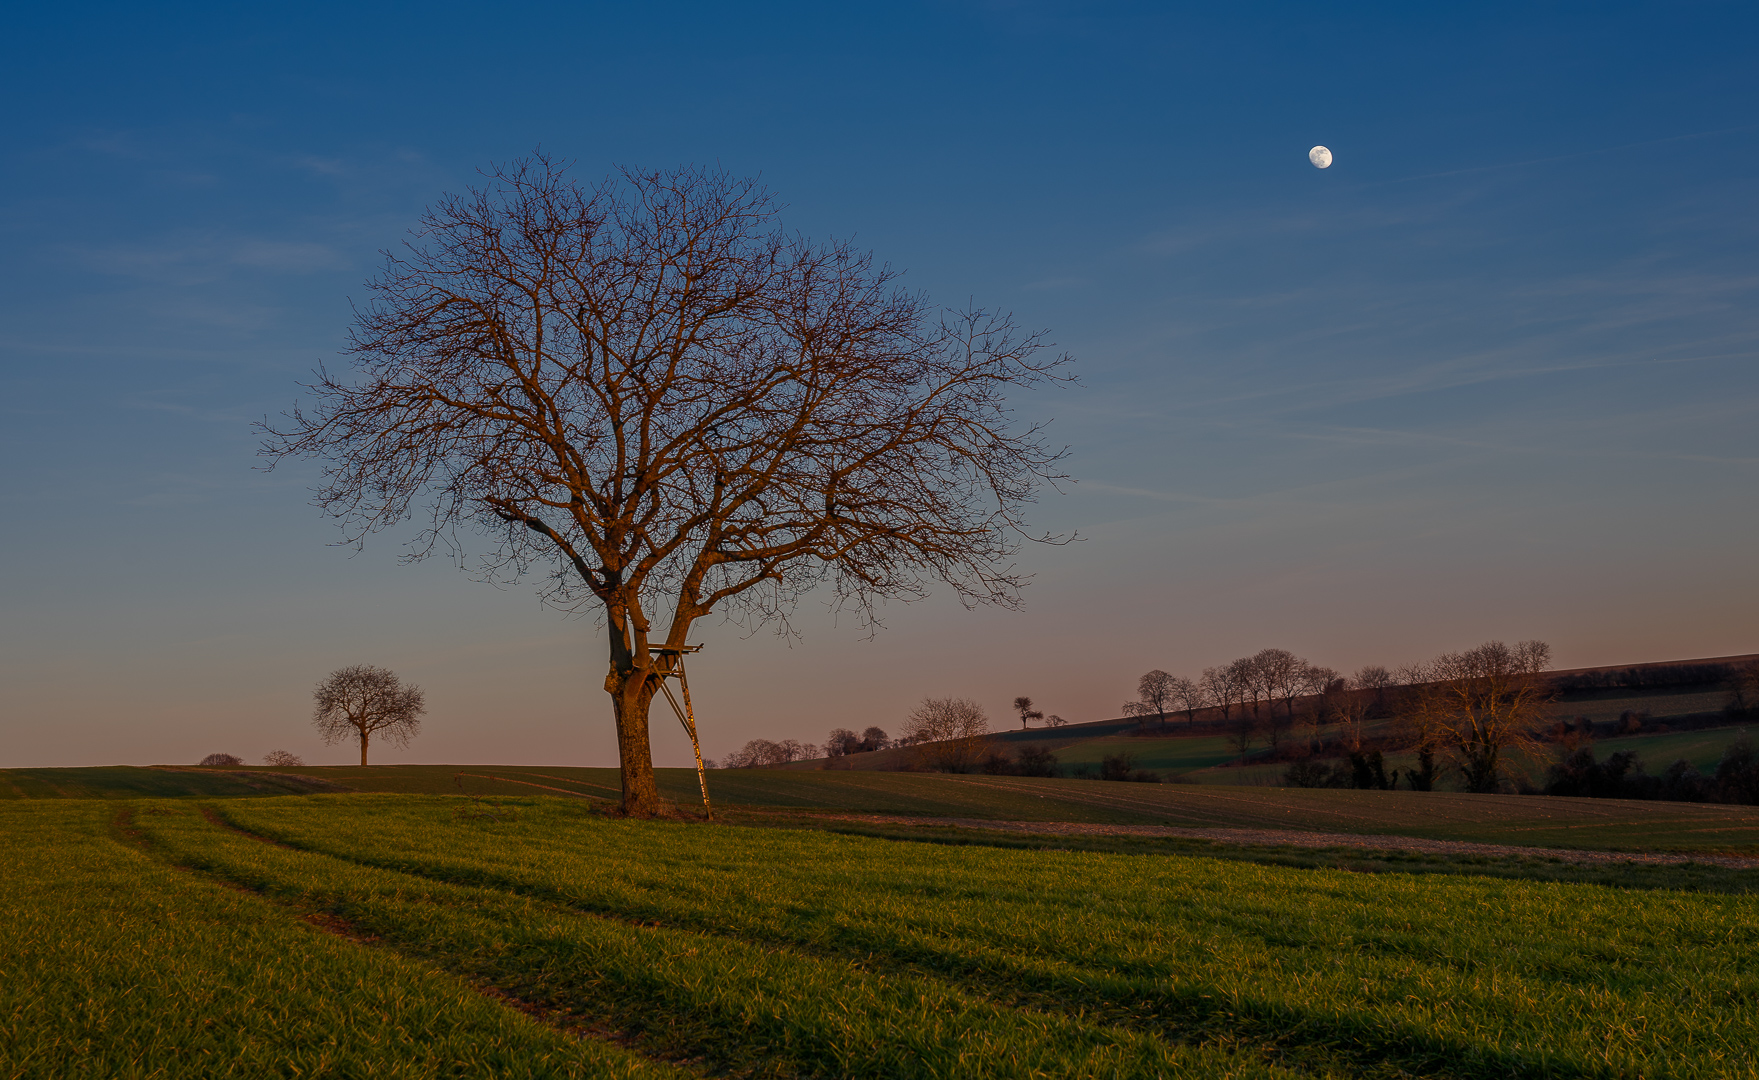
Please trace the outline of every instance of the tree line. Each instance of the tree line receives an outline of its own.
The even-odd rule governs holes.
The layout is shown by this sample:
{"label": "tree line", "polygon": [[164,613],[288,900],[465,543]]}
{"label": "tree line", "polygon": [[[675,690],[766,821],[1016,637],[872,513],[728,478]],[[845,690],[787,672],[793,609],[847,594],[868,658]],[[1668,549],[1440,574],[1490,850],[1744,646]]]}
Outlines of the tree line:
{"label": "tree line", "polygon": [[1347,676],[1278,648],[1268,648],[1188,678],[1153,669],[1138,680],[1138,698],[1124,705],[1124,713],[1166,729],[1170,717],[1182,713],[1190,727],[1202,711],[1217,719],[1242,759],[1261,740],[1274,752],[1288,745],[1303,758],[1326,749],[1325,728],[1352,758],[1347,774],[1298,760],[1285,777],[1296,786],[1398,786],[1399,773],[1386,774],[1379,750],[1364,746],[1369,722],[1391,718],[1396,745],[1418,752],[1419,766],[1405,771],[1404,785],[1414,790],[1431,790],[1444,768],[1457,772],[1468,792],[1497,791],[1509,752],[1537,745],[1530,731],[1542,718],[1553,693],[1543,673],[1550,666],[1551,648],[1542,641],[1524,641],[1512,646],[1493,640],[1463,652],[1449,653],[1394,671],[1370,664]]}

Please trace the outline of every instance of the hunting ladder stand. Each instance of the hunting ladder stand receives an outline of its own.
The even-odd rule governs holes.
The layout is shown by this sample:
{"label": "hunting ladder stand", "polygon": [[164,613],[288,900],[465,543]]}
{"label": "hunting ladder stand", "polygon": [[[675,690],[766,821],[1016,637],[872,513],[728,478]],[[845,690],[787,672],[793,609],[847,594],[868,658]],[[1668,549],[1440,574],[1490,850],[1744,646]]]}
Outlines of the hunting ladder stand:
{"label": "hunting ladder stand", "polygon": [[[700,651],[702,645],[686,645],[676,649],[664,648],[652,650],[656,655],[671,660],[670,666],[656,670],[660,677],[660,689],[683,726],[693,745],[700,788],[706,817],[713,819],[705,772],[684,665],[684,655]],[[681,708],[667,681],[670,676],[679,680],[683,701]]]}

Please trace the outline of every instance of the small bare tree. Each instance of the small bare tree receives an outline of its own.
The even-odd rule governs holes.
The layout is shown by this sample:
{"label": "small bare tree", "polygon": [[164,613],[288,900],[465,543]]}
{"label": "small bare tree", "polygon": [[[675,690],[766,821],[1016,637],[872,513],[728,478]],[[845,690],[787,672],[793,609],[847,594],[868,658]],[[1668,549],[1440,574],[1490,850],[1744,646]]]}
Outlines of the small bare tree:
{"label": "small bare tree", "polygon": [[362,766],[367,765],[369,743],[376,736],[403,748],[419,732],[420,716],[426,712],[423,691],[412,685],[405,686],[390,670],[368,665],[356,665],[335,671],[315,689],[314,725],[327,745],[349,738],[358,740]]}
{"label": "small bare tree", "polygon": [[1046,726],[1052,728],[1060,728],[1067,725],[1070,722],[1056,714],[1051,714],[1046,719]]}
{"label": "small bare tree", "polygon": [[1550,647],[1543,642],[1529,640],[1511,647],[1495,640],[1462,653],[1443,654],[1407,675],[1413,693],[1409,723],[1414,726],[1417,746],[1439,748],[1461,772],[1468,792],[1488,793],[1497,790],[1505,753],[1514,750],[1536,751],[1541,747],[1531,733],[1543,723],[1553,692],[1544,672],[1550,665]]}
{"label": "small bare tree", "polygon": [[198,764],[202,766],[217,767],[240,766],[244,764],[243,760],[235,755],[224,753],[212,753],[207,755]]}
{"label": "small bare tree", "polygon": [[924,699],[906,719],[903,727],[904,739],[914,747],[918,765],[946,772],[970,772],[979,763],[989,735],[989,721],[983,708],[975,702],[962,698]]}
{"label": "small bare tree", "polygon": [[279,749],[269,752],[263,759],[264,765],[274,767],[296,767],[305,765],[303,760],[298,756],[288,751]]}
{"label": "small bare tree", "polygon": [[773,198],[753,182],[707,171],[630,172],[585,187],[540,155],[493,171],[486,187],[446,198],[426,213],[415,241],[387,259],[353,325],[353,377],[319,373],[315,408],[268,429],[267,457],[316,457],[328,462],[317,505],[341,519],[351,540],[417,515],[423,530],[411,553],[421,559],[473,527],[491,538],[488,573],[516,575],[534,566],[553,572],[547,599],[564,607],[593,606],[608,626],[607,690],[617,731],[625,813],[646,816],[661,810],[651,759],[649,707],[698,620],[716,611],[744,625],[779,625],[803,593],[820,587],[867,619],[882,599],[918,597],[942,580],[968,602],[1015,606],[1024,580],[1012,564],[1025,509],[1062,457],[1009,413],[1025,388],[1062,377],[1041,333],[1020,333],[1005,314],[943,311],[899,287],[895,274],[846,244],[815,245],[782,230]]}
{"label": "small bare tree", "polygon": [[1012,705],[1014,709],[1019,716],[1022,724],[1022,730],[1028,729],[1030,720],[1041,720],[1045,717],[1042,711],[1034,709],[1032,698],[1025,696],[1019,696],[1014,699]]}

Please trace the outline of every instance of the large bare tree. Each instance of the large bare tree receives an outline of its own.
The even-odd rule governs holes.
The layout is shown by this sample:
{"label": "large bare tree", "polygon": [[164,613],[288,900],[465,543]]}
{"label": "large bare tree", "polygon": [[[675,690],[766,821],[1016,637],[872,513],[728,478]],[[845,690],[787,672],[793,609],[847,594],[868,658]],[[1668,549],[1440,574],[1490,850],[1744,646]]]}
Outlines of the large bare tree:
{"label": "large bare tree", "polygon": [[958,773],[970,772],[976,767],[989,741],[989,720],[983,708],[975,702],[964,698],[924,699],[905,720],[903,726],[904,737],[913,748],[914,763],[919,767]]}
{"label": "large bare tree", "polygon": [[1406,722],[1414,728],[1415,743],[1420,750],[1441,750],[1461,773],[1468,792],[1496,792],[1505,755],[1511,751],[1535,751],[1539,748],[1533,732],[1544,724],[1554,693],[1544,673],[1550,665],[1550,647],[1542,641],[1528,640],[1511,647],[1495,640],[1464,652],[1444,654],[1405,674],[1412,686]]}
{"label": "large bare tree", "polygon": [[492,171],[482,187],[431,206],[413,240],[387,258],[353,324],[351,375],[319,374],[313,405],[269,430],[269,457],[314,456],[328,462],[317,504],[342,519],[351,539],[415,515],[422,530],[410,557],[461,549],[462,527],[488,533],[490,572],[511,577],[537,566],[551,571],[551,602],[596,607],[609,627],[607,690],[615,718],[626,813],[646,816],[660,809],[651,760],[648,708],[698,620],[716,611],[746,626],[780,623],[803,593],[816,589],[868,617],[883,598],[915,599],[940,580],[970,603],[1017,604],[1022,578],[1011,563],[1027,505],[1059,461],[1036,427],[1014,425],[1009,402],[1028,386],[1063,378],[1040,333],[1021,333],[1006,314],[938,310],[848,243],[815,244],[782,231],[773,199],[753,182],[699,169],[625,173],[585,186],[542,155]]}

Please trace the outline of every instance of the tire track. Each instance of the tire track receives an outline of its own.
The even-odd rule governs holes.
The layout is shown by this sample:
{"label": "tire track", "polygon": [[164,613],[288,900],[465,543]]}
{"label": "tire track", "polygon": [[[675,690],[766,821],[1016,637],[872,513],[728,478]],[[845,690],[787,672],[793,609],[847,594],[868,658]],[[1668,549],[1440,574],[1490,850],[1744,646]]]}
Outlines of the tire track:
{"label": "tire track", "polygon": [[[180,863],[154,844],[153,840],[134,822],[134,808],[125,808],[117,813],[111,823],[120,839],[179,871],[185,872],[215,886],[249,894],[293,916],[316,931],[358,947],[385,948],[413,962],[431,962],[430,958],[415,954],[333,912],[303,910],[299,903],[274,897],[263,888],[226,878],[197,867]],[[704,1072],[689,1056],[657,1054],[643,1044],[638,1034],[603,1022],[603,1018],[588,1016],[523,998],[489,982],[453,970],[446,974],[481,996],[570,1038],[611,1043],[646,1060],[696,1076],[734,1075]],[[212,806],[202,805],[197,809],[208,823],[234,834],[278,849],[321,855],[251,831],[226,820]]]}

